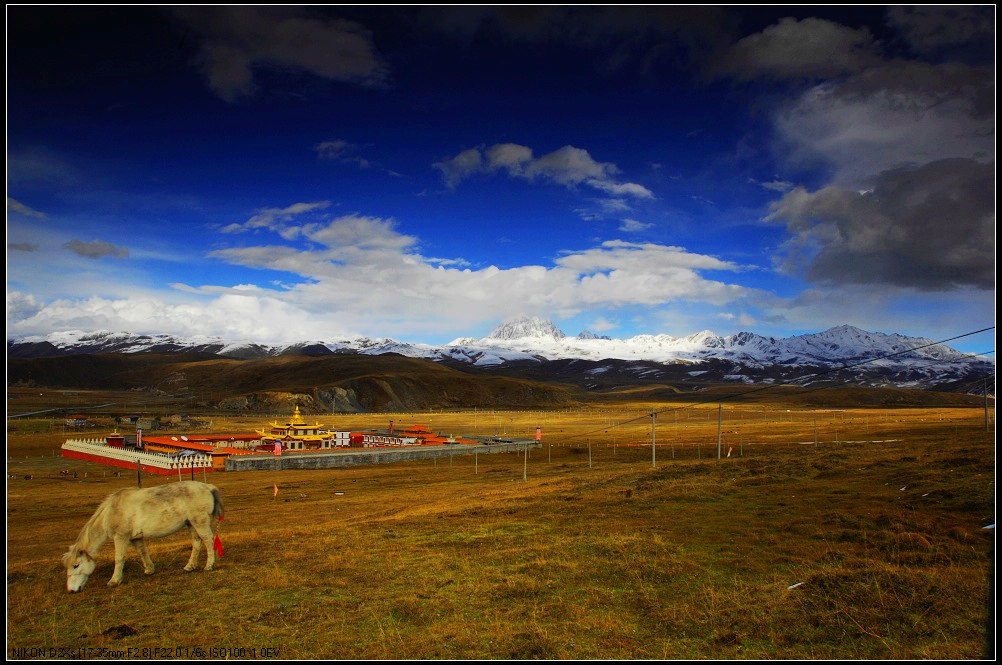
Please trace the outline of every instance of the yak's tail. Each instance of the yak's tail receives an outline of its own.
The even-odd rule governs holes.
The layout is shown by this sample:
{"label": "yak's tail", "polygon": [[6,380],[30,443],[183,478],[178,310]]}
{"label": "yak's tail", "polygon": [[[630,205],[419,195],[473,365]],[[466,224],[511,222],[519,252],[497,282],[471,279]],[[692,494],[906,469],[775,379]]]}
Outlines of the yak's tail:
{"label": "yak's tail", "polygon": [[224,508],[218,488],[213,487],[211,491],[213,498],[213,509],[211,515],[217,519],[222,519],[224,512]]}

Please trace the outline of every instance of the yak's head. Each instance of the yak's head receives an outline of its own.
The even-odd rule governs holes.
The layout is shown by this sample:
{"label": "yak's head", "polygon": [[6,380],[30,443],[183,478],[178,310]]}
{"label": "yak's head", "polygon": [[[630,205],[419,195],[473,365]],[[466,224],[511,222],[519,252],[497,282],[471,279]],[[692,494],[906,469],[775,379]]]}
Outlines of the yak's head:
{"label": "yak's head", "polygon": [[74,544],[63,556],[63,562],[67,572],[67,588],[69,592],[76,592],[80,591],[96,568],[96,561],[85,551],[79,550]]}

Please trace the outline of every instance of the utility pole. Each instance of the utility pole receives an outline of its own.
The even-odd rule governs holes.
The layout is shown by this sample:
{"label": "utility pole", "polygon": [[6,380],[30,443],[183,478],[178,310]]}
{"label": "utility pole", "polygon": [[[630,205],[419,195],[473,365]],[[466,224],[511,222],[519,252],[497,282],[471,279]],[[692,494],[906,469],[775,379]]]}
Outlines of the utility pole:
{"label": "utility pole", "polygon": [[722,417],[722,403],[718,403],[718,451],[718,460],[722,459],[721,458],[721,451]]}
{"label": "utility pole", "polygon": [[985,422],[985,428],[986,432],[989,431],[989,415],[987,395],[987,377],[985,377],[984,382],[984,400]]}
{"label": "utility pole", "polygon": [[656,468],[656,458],[655,437],[656,411],[652,410],[651,414],[652,422],[651,441],[652,439],[652,468]]}

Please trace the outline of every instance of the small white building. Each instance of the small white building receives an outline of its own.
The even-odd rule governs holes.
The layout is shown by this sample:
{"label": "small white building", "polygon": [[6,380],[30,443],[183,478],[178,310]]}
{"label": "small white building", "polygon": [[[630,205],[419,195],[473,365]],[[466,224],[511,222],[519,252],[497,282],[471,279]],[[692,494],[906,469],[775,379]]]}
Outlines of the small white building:
{"label": "small white building", "polygon": [[387,434],[370,432],[364,432],[362,436],[363,447],[407,446],[408,445],[416,445],[419,440],[415,437],[408,437],[391,434]]}

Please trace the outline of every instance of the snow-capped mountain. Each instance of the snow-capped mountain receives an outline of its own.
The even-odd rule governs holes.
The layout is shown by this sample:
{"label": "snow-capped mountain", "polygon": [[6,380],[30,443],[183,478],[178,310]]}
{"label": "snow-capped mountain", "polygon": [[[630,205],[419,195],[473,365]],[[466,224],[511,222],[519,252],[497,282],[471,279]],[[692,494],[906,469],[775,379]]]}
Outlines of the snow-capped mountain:
{"label": "snow-capped mountain", "polygon": [[523,317],[506,320],[496,328],[484,339],[493,340],[547,339],[562,339],[567,336],[549,320],[539,317]]}
{"label": "snow-capped mountain", "polygon": [[[968,361],[971,357],[942,345],[932,345],[932,339],[907,337],[896,334],[873,333],[845,325],[817,333],[779,339],[748,332],[722,337],[708,330],[681,337],[645,334],[623,339],[600,337],[587,331],[575,337],[567,336],[549,321],[536,319],[524,319],[504,324],[482,339],[462,338],[453,341],[449,346],[470,349],[518,352],[547,359],[614,359],[671,362],[680,360],[697,361],[713,358],[734,360],[755,365],[842,365],[894,354],[901,354],[888,362],[894,364],[918,359]],[[525,332],[517,336],[512,331]]]}
{"label": "snow-capped mountain", "polygon": [[444,346],[399,342],[388,338],[374,339],[366,337],[304,342],[291,345],[266,345],[247,340],[225,340],[214,338],[71,331],[8,340],[8,357],[25,357],[112,352],[200,352],[238,358],[251,358],[286,354],[313,355],[340,353],[379,355],[389,353],[496,369],[511,365],[540,365],[557,361],[590,361],[579,370],[597,378],[613,368],[620,372],[622,361],[642,363],[631,370],[639,378],[654,380],[664,376],[664,366],[686,363],[687,377],[749,382],[763,380],[767,373],[773,380],[808,375],[820,368],[843,368],[852,376],[886,377],[886,384],[920,387],[993,373],[995,363],[922,338],[872,332],[846,325],[816,333],[778,339],[744,331],[724,338],[708,330],[681,337],[645,334],[623,339],[605,337],[586,331],[572,338],[546,318],[522,317],[505,321],[484,338],[459,338]]}

